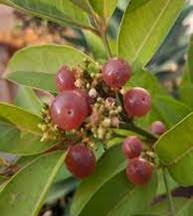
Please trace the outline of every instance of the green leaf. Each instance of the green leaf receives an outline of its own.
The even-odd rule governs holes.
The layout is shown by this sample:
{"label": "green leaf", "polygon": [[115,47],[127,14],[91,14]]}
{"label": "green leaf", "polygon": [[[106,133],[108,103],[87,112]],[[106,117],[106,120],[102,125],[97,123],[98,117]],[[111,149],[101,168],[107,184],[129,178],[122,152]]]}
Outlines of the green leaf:
{"label": "green leaf", "polygon": [[0,203],[1,215],[6,216],[37,216],[42,205],[50,187],[59,169],[63,164],[65,154],[60,152],[56,152],[58,153],[54,153],[42,156],[38,158],[18,172],[17,174],[13,176],[0,195]]}
{"label": "green leaf", "polygon": [[[156,196],[158,196],[166,194],[166,189],[165,184],[163,178],[163,171],[159,169],[157,172],[158,174],[158,184]],[[176,183],[168,172],[166,172],[166,176],[169,188],[171,189],[169,190],[173,190],[179,186],[177,183],[177,181]]]}
{"label": "green leaf", "polygon": [[21,107],[26,110],[35,114],[39,116],[41,116],[42,112],[41,113],[42,108],[42,104],[40,100],[33,90],[31,88],[25,87],[20,85],[18,88],[16,97],[15,98],[15,103],[16,105]]}
{"label": "green leaf", "polygon": [[41,134],[41,132],[39,128],[38,129],[38,124],[42,121],[40,120],[42,119],[35,115],[20,108],[13,105],[4,103],[0,103],[0,119],[2,118],[14,125],[15,125],[15,127],[22,131],[29,132],[36,134]]}
{"label": "green leaf", "polygon": [[118,42],[118,56],[122,57],[128,60],[130,63],[140,67],[145,65],[153,56],[153,55],[158,49],[174,23],[184,4],[185,0],[157,0],[155,5],[155,0],[147,0],[143,1],[139,0],[134,0],[129,4],[124,16],[122,23],[120,27],[120,32]]}
{"label": "green leaf", "polygon": [[82,182],[75,196],[74,201],[72,204],[72,215],[79,215],[80,212],[84,209],[87,204],[92,198],[97,191],[110,179],[122,170],[125,166],[125,159],[122,153],[120,144],[119,146],[112,147],[99,161],[97,165],[97,169],[95,173],[90,177]]}
{"label": "green leaf", "polygon": [[192,61],[193,55],[193,37],[191,37],[191,38],[188,51],[188,57],[185,68],[182,82],[179,89],[180,97],[181,100],[185,103],[192,108],[193,108],[193,101],[192,97],[193,85],[193,59]]}
{"label": "green leaf", "polygon": [[3,3],[4,3],[19,10],[21,10],[29,14],[30,14],[41,17],[48,20],[52,21],[64,26],[67,24],[85,28],[89,27],[89,23],[87,15],[77,6],[73,4],[70,0],[57,0],[57,2],[53,1],[45,0],[27,0],[25,1],[21,0],[4,0]]}
{"label": "green leaf", "polygon": [[[160,117],[160,120],[164,121],[166,125],[170,128],[181,120],[191,112],[191,109],[187,106],[179,101],[176,100],[171,97],[167,96],[161,96],[157,95],[153,100],[153,111],[157,113]],[[155,118],[154,120],[156,120]]]}
{"label": "green leaf", "polygon": [[38,46],[23,49],[16,53],[11,60],[8,66],[8,70],[9,72],[6,76],[8,80],[24,85],[29,86],[33,88],[40,89],[53,92],[56,92],[56,89],[54,81],[54,77],[57,72],[61,66],[65,64],[69,66],[74,66],[82,63],[84,59],[88,59],[92,61],[88,56],[81,52],[73,48],[68,46],[48,45]]}
{"label": "green leaf", "polygon": [[101,40],[98,36],[93,33],[89,31],[83,31],[84,35],[85,36],[88,47],[92,54],[94,58],[95,59],[100,61],[101,60],[107,59],[107,55],[104,49],[104,46]]}
{"label": "green leaf", "polygon": [[90,14],[92,14],[92,9],[90,5],[88,0],[69,0],[72,2],[76,5],[78,6]]}
{"label": "green leaf", "polygon": [[18,155],[32,155],[44,152],[45,151],[52,147],[55,143],[54,141],[50,140],[44,142],[40,142],[41,136],[30,132],[26,132],[22,130],[20,130],[13,124],[7,123],[4,121],[0,121],[0,151],[1,151]]}
{"label": "green leaf", "polygon": [[[135,215],[137,216],[170,216],[171,214],[168,208],[168,200],[163,200],[165,201],[160,202],[157,204],[152,206],[148,211],[144,212],[142,212]],[[175,215],[178,216],[191,216],[191,212],[189,211],[191,204],[192,206],[193,200],[193,199],[179,198],[173,198],[173,200],[175,211]]]}
{"label": "green leaf", "polygon": [[155,148],[158,155],[162,163],[167,166],[170,173],[175,180],[181,185],[187,186],[192,185],[193,185],[193,138],[192,140],[193,128],[192,126],[193,122],[193,113],[191,113],[185,118],[180,122],[177,124],[159,139],[157,143]]}
{"label": "green leaf", "polygon": [[40,142],[42,134],[41,130],[38,128],[38,124],[41,123],[41,118],[20,108],[10,104],[0,103],[0,151],[11,153],[19,155],[31,155],[40,153],[45,151],[55,144],[55,142],[51,140],[44,142]]}
{"label": "green leaf", "polygon": [[[146,187],[138,188],[132,185],[128,180],[125,174],[126,161],[122,153],[120,144],[111,148],[101,159],[97,165],[97,169],[95,173],[89,178],[82,182],[75,195],[74,201],[72,205],[71,212],[71,216],[78,216],[97,215],[100,211],[100,216],[107,215],[128,215],[128,212],[134,212],[135,207],[133,203],[138,203],[138,207],[141,206],[141,209],[145,208],[149,203],[153,197],[156,190],[156,177],[152,178],[152,182]],[[146,202],[142,198],[144,193],[146,193]],[[121,210],[123,214],[121,214],[120,209]],[[108,200],[106,199],[108,196]]]}
{"label": "green leaf", "polygon": [[118,0],[110,0],[112,1],[106,0],[89,0],[90,3],[93,8],[98,15],[106,19],[108,19],[113,13],[117,5]]}

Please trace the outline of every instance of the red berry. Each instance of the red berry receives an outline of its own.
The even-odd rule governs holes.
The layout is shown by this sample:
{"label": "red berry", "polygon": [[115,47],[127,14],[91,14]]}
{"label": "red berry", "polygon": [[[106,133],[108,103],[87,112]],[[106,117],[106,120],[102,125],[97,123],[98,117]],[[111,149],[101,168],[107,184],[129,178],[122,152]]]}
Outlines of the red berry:
{"label": "red berry", "polygon": [[142,149],[142,143],[140,139],[136,136],[132,136],[125,139],[125,141],[123,143],[122,148],[123,152],[127,158],[131,159],[137,157],[139,157],[141,153]]}
{"label": "red berry", "polygon": [[166,132],[166,128],[163,122],[159,121],[156,121],[152,123],[150,127],[150,131],[154,134],[157,135],[161,135]]}
{"label": "red berry", "polygon": [[153,169],[152,165],[147,161],[143,159],[139,158],[133,158],[135,159],[131,159],[129,162],[126,172],[128,179],[134,184],[140,186],[146,185],[150,180],[152,175]]}
{"label": "red berry", "polygon": [[150,111],[151,107],[151,97],[148,91],[144,89],[139,87],[137,87],[130,89],[124,96],[123,101],[124,99],[124,107],[129,117],[140,117],[144,116]]}
{"label": "red berry", "polygon": [[75,76],[73,72],[74,71],[71,71],[68,67],[64,65],[59,71],[56,76],[55,79],[56,86],[58,91],[61,92],[65,91],[66,90],[70,90],[75,89]]}
{"label": "red berry", "polygon": [[103,79],[105,83],[109,86],[113,88],[119,88],[123,86],[129,79],[131,76],[131,67],[125,60],[116,58],[112,58],[103,66],[102,73]]}
{"label": "red berry", "polygon": [[82,96],[83,97],[85,98],[87,105],[87,116],[88,116],[92,113],[91,100],[91,99],[86,91],[82,89],[77,89],[77,90]]}
{"label": "red berry", "polygon": [[96,167],[96,159],[94,153],[88,148],[83,144],[78,144],[74,146],[72,146],[70,147],[65,160],[66,165],[69,171],[76,177],[81,179],[89,176],[95,171]]}
{"label": "red berry", "polygon": [[88,105],[85,99],[85,97],[76,90],[72,90],[70,91],[65,91],[57,96],[56,97],[52,103],[50,108],[50,112],[52,120],[58,127],[64,130],[69,130],[78,128],[83,122],[87,116],[88,112]]}

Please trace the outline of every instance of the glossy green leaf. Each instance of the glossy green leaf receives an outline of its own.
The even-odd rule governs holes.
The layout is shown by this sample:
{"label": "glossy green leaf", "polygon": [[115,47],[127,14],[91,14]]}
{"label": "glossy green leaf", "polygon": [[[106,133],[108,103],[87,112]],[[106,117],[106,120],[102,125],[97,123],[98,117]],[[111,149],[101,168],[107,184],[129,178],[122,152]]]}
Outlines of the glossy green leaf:
{"label": "glossy green leaf", "polygon": [[98,15],[106,19],[108,19],[113,13],[117,5],[118,0],[109,0],[111,1],[107,0],[89,0],[90,3],[93,8]]}
{"label": "glossy green leaf", "polygon": [[[156,196],[158,196],[166,194],[166,189],[163,177],[163,172],[160,168],[157,172],[158,176],[158,184]],[[179,187],[178,183],[175,181],[174,180],[168,172],[166,172],[166,176],[169,188],[171,189],[169,190],[173,190],[178,187]]]}
{"label": "glossy green leaf", "polygon": [[130,3],[126,11],[120,28],[120,32],[118,42],[118,55],[128,60],[129,62],[138,66],[144,66],[153,56],[153,55],[160,46],[167,34],[174,23],[182,8],[184,4],[185,0],[157,0],[155,5],[155,0],[147,0],[143,1],[139,0],[135,0]]}
{"label": "glossy green leaf", "polygon": [[41,118],[16,106],[10,104],[4,103],[0,103],[0,119],[2,118],[4,119],[15,126],[18,129],[24,132],[30,132],[34,134],[41,134],[41,132],[39,128],[38,129],[38,125],[41,121]]}
{"label": "glossy green leaf", "polygon": [[73,216],[75,215],[79,215],[98,190],[110,179],[122,170],[125,166],[125,159],[122,153],[120,144],[116,146],[111,148],[99,161],[97,165],[97,171],[90,177],[82,182],[75,196],[74,201],[72,205],[71,211]]}
{"label": "glossy green leaf", "polygon": [[192,37],[189,44],[188,55],[188,56],[185,68],[182,82],[179,89],[180,96],[180,100],[181,100],[185,103],[192,108],[193,108],[193,101],[192,97],[193,85],[193,37]]}
{"label": "glossy green leaf", "polygon": [[76,5],[78,6],[90,14],[92,14],[92,10],[91,5],[90,5],[88,0],[69,0],[72,2]]}
{"label": "glossy green leaf", "polygon": [[[171,127],[180,121],[191,112],[191,109],[187,106],[181,102],[176,100],[169,96],[161,96],[157,95],[153,100],[153,111],[157,113],[160,117],[160,120],[164,121],[166,125],[170,128]],[[156,120],[155,118],[154,120]]]}
{"label": "glossy green leaf", "polygon": [[8,104],[4,103],[0,103],[0,151],[11,153],[19,155],[30,155],[37,154],[44,151],[48,149],[56,143],[51,140],[44,142],[40,142],[42,134],[41,130],[38,128],[38,124],[41,123],[41,118],[20,108],[13,105]]}
{"label": "glossy green leaf", "polygon": [[8,80],[24,85],[32,87],[38,89],[54,92],[56,91],[54,80],[54,76],[62,65],[74,66],[82,63],[85,58],[92,60],[88,56],[81,52],[73,48],[68,46],[48,45],[38,46],[23,49],[16,53],[11,60],[8,66],[8,73],[6,76]]}
{"label": "glossy green leaf", "polygon": [[1,215],[6,216],[37,216],[42,205],[50,187],[57,173],[59,168],[63,165],[65,154],[60,152],[57,153],[54,153],[42,156],[38,158],[18,172],[15,176],[13,176],[9,182],[3,190],[0,195],[0,203]]}
{"label": "glossy green leaf", "polygon": [[3,0],[3,3],[22,11],[26,12],[26,13],[41,17],[48,20],[52,21],[64,26],[67,24],[83,27],[87,28],[89,25],[88,17],[87,16],[79,7],[74,4],[69,0],[57,0],[57,2],[48,0],[25,0],[27,1],[19,0]]}
{"label": "glossy green leaf", "polygon": [[22,108],[39,116],[41,116],[42,112],[42,104],[40,100],[33,90],[31,88],[22,86],[20,85],[18,88],[14,103],[18,106],[22,107]]}
{"label": "glossy green leaf", "polygon": [[44,142],[40,142],[41,136],[42,135],[35,134],[30,132],[26,132],[17,128],[14,124],[11,124],[4,121],[0,121],[0,151],[1,151],[18,155],[32,155],[44,152],[54,145],[55,143],[54,141],[50,140]]}
{"label": "glossy green leaf", "polygon": [[84,35],[90,52],[91,52],[94,58],[95,59],[99,61],[103,59],[107,59],[107,55],[105,51],[104,46],[101,40],[98,36],[93,33],[89,31],[84,31]]}
{"label": "glossy green leaf", "polygon": [[[165,199],[165,200],[158,203],[159,204],[154,205],[147,211],[136,214],[135,216],[170,216],[171,214],[169,210],[169,207],[168,200]],[[191,216],[192,212],[190,212],[190,208],[193,203],[193,199],[179,198],[173,198],[173,200],[175,211],[175,216]]]}
{"label": "glossy green leaf", "polygon": [[[156,183],[156,176],[152,177],[152,179],[149,184],[144,187],[137,187],[130,183],[127,178],[125,174],[125,170],[119,173],[112,178],[103,185],[100,189],[79,215],[84,216],[90,215],[97,216],[99,211],[101,216],[117,216],[121,215],[124,216],[133,215],[136,211],[140,209],[142,210],[147,208],[151,202],[155,194],[157,184]],[[145,200],[144,198],[145,195]],[[107,199],[108,196],[108,201]]]}
{"label": "glossy green leaf", "polygon": [[193,138],[192,140],[193,129],[192,124],[193,126],[193,113],[189,114],[189,115],[176,125],[160,138],[156,144],[156,152],[158,155],[162,163],[166,165],[168,167],[169,171],[174,179],[181,185],[187,186],[192,185],[193,185]]}
{"label": "glossy green leaf", "polygon": [[[118,145],[111,148],[101,159],[97,165],[97,169],[95,173],[89,178],[82,182],[75,196],[73,204],[72,203],[71,214],[73,216],[78,216],[97,215],[100,211],[100,216],[107,215],[120,215],[120,208],[124,216],[128,216],[128,212],[134,212],[135,204],[140,202],[141,206],[141,209],[145,208],[149,203],[153,197],[156,191],[156,177],[152,178],[152,182],[147,187],[141,188],[134,187],[128,180],[125,174],[125,169],[126,161],[122,153],[121,147],[122,146]],[[143,193],[146,193],[146,201],[142,200]],[[108,200],[106,199],[108,196]]]}

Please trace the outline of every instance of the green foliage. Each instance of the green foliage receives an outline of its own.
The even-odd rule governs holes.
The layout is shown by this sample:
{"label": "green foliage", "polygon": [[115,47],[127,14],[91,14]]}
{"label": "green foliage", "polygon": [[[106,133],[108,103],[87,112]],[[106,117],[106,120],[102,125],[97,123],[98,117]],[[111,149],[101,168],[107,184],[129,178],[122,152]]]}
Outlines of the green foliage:
{"label": "green foliage", "polygon": [[193,166],[193,145],[192,136],[193,130],[192,126],[193,122],[193,115],[192,113],[187,116],[187,117],[177,124],[175,126],[159,139],[156,145],[156,152],[158,155],[161,161],[164,165],[168,167],[169,170],[174,179],[181,185],[188,186],[193,184],[193,172],[192,174]]}
{"label": "green foliage", "polygon": [[[98,163],[97,169],[94,175],[82,182],[76,193],[72,206],[71,211],[72,216],[80,215],[85,216],[92,214],[93,215],[97,215],[100,211],[101,216],[106,215],[124,215],[131,214],[135,213],[136,209],[136,204],[138,209],[145,209],[150,203],[152,199],[156,192],[157,185],[156,176],[152,177],[152,180],[149,185],[143,188],[137,187],[128,182],[126,178],[124,168],[125,170],[126,161],[122,153],[120,145],[111,148],[101,159]],[[144,194],[147,196],[144,202]]]}
{"label": "green foliage", "polygon": [[193,101],[192,97],[193,85],[193,62],[192,58],[193,54],[193,36],[190,41],[188,53],[188,57],[184,72],[183,79],[179,90],[180,94],[180,99],[189,106],[193,108]]}
{"label": "green foliage", "polygon": [[[174,198],[175,215],[178,216],[187,216],[191,215],[191,207],[193,203],[193,201],[192,199],[180,198]],[[147,211],[143,213],[138,213],[137,216],[151,216],[149,215],[156,216],[169,216],[170,214],[170,212],[168,208],[168,201],[166,200],[163,201],[153,206]]]}
{"label": "green foliage", "polygon": [[108,19],[113,13],[117,5],[118,0],[110,0],[112,1],[106,0],[89,0],[90,3],[92,7],[98,15],[106,19]]}
{"label": "green foliage", "polygon": [[[83,60],[87,58],[90,59],[87,55],[73,48],[68,46],[48,45],[38,46],[23,49],[17,53],[12,59],[9,64],[8,69],[9,67],[9,72],[7,75],[8,80],[27,86],[29,86],[33,88],[40,89],[47,91],[56,92],[55,82],[54,80],[54,76],[61,66],[65,64],[71,66],[71,67],[78,64],[83,62]],[[25,59],[25,62],[22,60]]]}
{"label": "green foliage", "polygon": [[154,0],[140,1],[142,0],[135,0],[130,3],[126,11],[120,28],[120,32],[118,42],[118,55],[126,59],[133,64],[140,66],[145,66],[152,57],[155,52],[163,41],[176,19],[181,10],[185,0],[160,0],[156,1],[156,8]]}
{"label": "green foliage", "polygon": [[107,56],[102,42],[100,38],[101,37],[99,37],[91,32],[87,31],[84,31],[84,35],[86,39],[86,40],[89,50],[93,56],[94,58],[95,59],[99,61],[102,60],[107,59]]}
{"label": "green foliage", "polygon": [[16,105],[21,107],[26,110],[35,114],[41,117],[42,103],[40,99],[38,97],[33,90],[27,87],[21,86],[19,86],[17,92],[17,94],[15,98],[15,103]]}
{"label": "green foliage", "polygon": [[[110,41],[110,46],[108,42],[109,38],[105,30],[109,27],[108,23],[117,6],[118,0],[84,0],[60,0],[56,1],[44,0],[0,0],[0,2],[28,13],[57,23],[63,26],[67,25],[82,28],[89,50],[87,55],[70,46],[62,45],[49,45],[29,47],[19,51],[11,58],[5,78],[19,85],[17,96],[15,100],[15,105],[0,103],[0,151],[11,153],[22,157],[15,163],[20,169],[10,179],[0,178],[0,211],[3,216],[37,216],[44,202],[51,203],[56,199],[68,193],[78,187],[71,206],[71,216],[78,216],[99,216],[162,215],[170,215],[168,207],[168,199],[155,205],[151,205],[154,198],[158,195],[166,193],[166,188],[163,184],[163,178],[156,166],[167,167],[171,176],[166,176],[170,188],[175,188],[179,185],[188,186],[193,185],[193,145],[192,132],[193,116],[192,112],[193,102],[191,92],[193,88],[192,57],[192,43],[190,46],[184,79],[180,88],[180,100],[175,99],[164,90],[155,76],[144,70],[144,66],[149,62],[164,40],[175,21],[184,4],[184,0],[134,0],[128,1],[128,6],[121,23],[119,36],[116,41]],[[96,153],[97,159],[100,158],[97,164],[97,169],[94,174],[80,183],[72,178],[70,173],[62,167],[65,156],[65,150],[59,152],[53,148],[50,154],[45,153],[53,147],[60,147],[64,150],[63,142],[49,140],[41,143],[42,132],[38,126],[42,122],[41,115],[42,103],[35,93],[34,89],[42,90],[56,95],[55,75],[61,66],[65,64],[71,67],[82,64],[86,59],[94,63],[106,61],[109,50],[113,48],[112,52],[116,54],[114,47],[117,48],[117,56],[124,58],[132,65],[134,74],[126,87],[139,86],[147,89],[152,97],[152,110],[146,117],[132,121],[142,130],[144,134],[138,134],[138,131],[115,129],[113,139],[107,140],[94,140],[99,149]],[[135,186],[128,181],[125,172],[127,161],[123,155],[120,144],[126,137],[133,134],[141,136],[147,145],[144,150],[147,157],[154,157],[150,151],[155,151],[156,155],[154,173],[149,183],[142,187]],[[162,120],[170,130],[159,138],[155,145],[146,137],[144,133],[156,139],[158,139],[148,132],[149,125],[156,120]],[[192,199],[176,199],[174,205],[177,215],[191,215],[192,207]],[[106,142],[104,146],[109,148],[104,152],[101,142]]]}
{"label": "green foliage", "polygon": [[52,153],[49,155],[40,156],[25,167],[10,179],[3,191],[1,192],[0,201],[1,214],[5,216],[33,216],[37,215],[39,211],[51,184],[55,177],[59,169],[63,164],[65,154],[60,152],[58,153]]}
{"label": "green foliage", "polygon": [[42,152],[48,149],[54,144],[51,140],[47,142],[40,142],[41,136],[41,132],[39,128],[38,129],[38,124],[41,123],[41,118],[18,107],[11,105],[3,103],[0,103],[0,132],[1,130],[0,137],[0,150],[5,152],[18,154],[19,155],[26,155],[38,153]]}
{"label": "green foliage", "polygon": [[57,0],[57,4],[55,1],[35,0],[29,0],[25,1],[21,0],[3,0],[3,4],[4,3],[17,9],[21,10],[30,14],[38,16],[43,18],[57,23],[64,26],[64,25],[69,24],[75,26],[88,27],[89,25],[88,18],[86,14],[79,7],[75,5],[69,0]]}

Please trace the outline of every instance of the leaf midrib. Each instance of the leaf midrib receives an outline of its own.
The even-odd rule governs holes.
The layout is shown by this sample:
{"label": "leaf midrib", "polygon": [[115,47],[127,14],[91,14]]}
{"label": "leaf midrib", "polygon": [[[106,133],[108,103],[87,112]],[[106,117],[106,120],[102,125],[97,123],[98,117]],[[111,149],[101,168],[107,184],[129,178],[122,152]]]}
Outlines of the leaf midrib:
{"label": "leaf midrib", "polygon": [[74,215],[77,216],[84,210],[82,209],[85,209],[86,208],[88,204],[94,197],[94,196],[104,185],[105,184],[108,182],[119,173],[123,170],[122,166],[126,163],[124,162],[123,162],[120,164],[119,165],[116,171],[112,173],[109,177],[105,179],[106,180],[101,183],[103,184],[101,184],[96,188],[95,193],[90,196],[89,197],[86,201],[84,206],[80,207],[79,211]]}
{"label": "leaf midrib", "polygon": [[61,156],[53,170],[51,175],[50,175],[48,180],[39,198],[35,207],[34,206],[34,211],[33,211],[31,216],[35,216],[38,215],[40,209],[42,205],[44,200],[46,197],[46,195],[50,186],[53,181],[53,180],[55,177],[59,169],[62,165],[66,154],[65,153],[62,155]]}
{"label": "leaf midrib", "polygon": [[168,0],[166,4],[161,11],[159,15],[152,26],[151,27],[148,34],[146,35],[140,46],[136,52],[136,54],[132,61],[133,62],[135,62],[140,54],[146,43],[152,34],[152,33],[156,27],[162,17],[162,16],[167,9],[167,8],[169,5],[171,1],[172,0]]}

